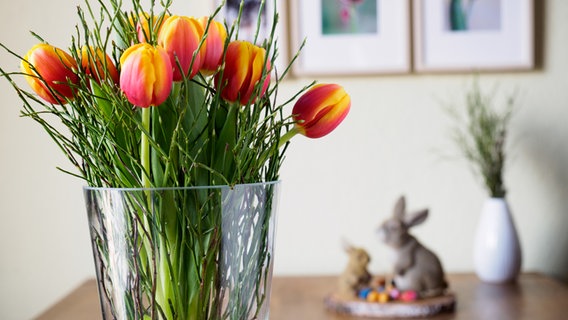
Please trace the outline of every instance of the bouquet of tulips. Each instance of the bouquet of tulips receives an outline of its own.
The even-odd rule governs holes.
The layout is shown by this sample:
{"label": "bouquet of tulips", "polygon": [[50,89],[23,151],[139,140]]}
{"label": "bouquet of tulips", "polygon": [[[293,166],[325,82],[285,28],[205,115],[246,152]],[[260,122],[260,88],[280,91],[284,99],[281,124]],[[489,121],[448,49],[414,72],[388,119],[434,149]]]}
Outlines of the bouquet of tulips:
{"label": "bouquet of tulips", "polygon": [[[265,39],[256,39],[257,44],[238,39],[239,18],[231,26],[216,18],[223,4],[210,16],[199,18],[174,15],[170,10],[171,0],[143,8],[139,0],[132,0],[132,9],[124,10],[122,0],[97,0],[96,7],[86,0],[84,8],[78,8],[79,23],[68,50],[54,47],[34,33],[40,42],[22,57],[0,43],[7,52],[21,59],[21,72],[11,72],[0,67],[0,74],[11,83],[23,103],[22,115],[31,118],[42,126],[68,158],[75,170],[61,170],[83,179],[92,187],[123,188],[165,188],[246,184],[277,180],[285,151],[291,138],[299,133],[311,138],[319,138],[334,130],[346,116],[350,107],[350,98],[341,86],[334,84],[310,84],[283,100],[277,99],[278,87],[290,69],[276,70],[275,63],[278,51],[275,27],[279,17],[275,10],[270,35]],[[205,209],[207,197],[191,199],[162,199],[160,212],[154,217],[142,215],[153,211],[140,209],[136,221],[147,229],[156,228],[157,238],[141,235],[131,239],[139,250],[136,263],[142,270],[137,281],[141,284],[134,296],[127,298],[129,310],[125,314],[127,319],[199,319],[214,318],[210,303],[219,295],[210,288],[219,279],[213,267],[218,256],[217,233],[220,221],[204,211],[200,218],[180,213],[182,204]],[[180,275],[180,261],[191,256],[195,265],[186,267],[194,270]],[[129,206],[151,205],[150,193],[145,198],[132,200]],[[24,76],[32,90],[20,87],[14,78]],[[100,245],[101,235],[92,244],[104,255],[109,253]],[[175,233],[188,231],[187,239],[181,241]],[[136,309],[149,301],[159,305]],[[287,114],[286,106],[296,101],[291,113]],[[163,285],[164,279],[170,279],[174,285]],[[167,260],[154,252],[167,253]],[[113,263],[101,260],[109,269]],[[198,220],[199,228],[189,225]],[[164,220],[152,224],[151,219]]]}
{"label": "bouquet of tulips", "polygon": [[[69,51],[52,46],[34,33],[41,41],[23,57],[1,44],[4,49],[21,59],[21,72],[10,72],[0,68],[1,75],[10,81],[24,104],[23,115],[33,119],[43,126],[69,159],[79,173],[70,173],[85,179],[90,186],[147,187],[232,184],[276,180],[283,154],[290,138],[299,133],[311,138],[319,138],[334,130],[349,112],[350,98],[341,86],[334,84],[310,84],[282,103],[276,99],[279,84],[288,74],[290,66],[281,71],[273,68],[278,51],[274,31],[279,16],[275,13],[271,35],[259,45],[238,39],[238,19],[231,27],[215,20],[221,6],[209,17],[197,18],[171,15],[168,9],[172,0],[166,0],[159,13],[154,6],[147,12],[140,6],[140,0],[133,0],[134,11],[121,11],[122,0],[99,1],[102,7],[98,16],[86,0],[87,10],[79,9],[80,24]],[[54,115],[71,132],[63,134],[48,121],[47,115]],[[33,92],[20,87],[12,78],[23,75]],[[284,108],[301,95],[289,116],[285,115]]]}

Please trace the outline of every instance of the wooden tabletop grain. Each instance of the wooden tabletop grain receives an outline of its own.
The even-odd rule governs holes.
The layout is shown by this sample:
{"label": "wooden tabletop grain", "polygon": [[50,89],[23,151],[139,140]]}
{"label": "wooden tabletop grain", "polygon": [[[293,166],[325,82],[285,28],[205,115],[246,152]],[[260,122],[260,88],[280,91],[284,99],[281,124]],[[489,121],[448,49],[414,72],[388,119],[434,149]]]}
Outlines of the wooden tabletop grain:
{"label": "wooden tabletop grain", "polygon": [[[540,274],[523,274],[516,283],[501,285],[482,283],[473,274],[452,274],[448,276],[451,290],[458,296],[456,310],[452,313],[441,314],[428,319],[484,319],[515,320],[524,319],[555,320],[568,319],[568,286]],[[270,315],[270,320],[340,320],[361,319],[333,313],[327,310],[323,302],[326,296],[335,290],[336,276],[321,276],[295,277],[274,277],[273,282]],[[89,280],[81,285],[69,295],[35,319],[41,320],[101,320],[100,309],[95,280]]]}

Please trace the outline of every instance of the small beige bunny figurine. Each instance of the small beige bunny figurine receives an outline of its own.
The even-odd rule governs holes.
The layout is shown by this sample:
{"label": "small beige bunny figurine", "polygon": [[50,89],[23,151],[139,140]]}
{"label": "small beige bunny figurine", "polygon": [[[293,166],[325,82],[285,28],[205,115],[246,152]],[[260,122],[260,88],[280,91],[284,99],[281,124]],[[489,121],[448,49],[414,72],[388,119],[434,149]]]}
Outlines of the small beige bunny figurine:
{"label": "small beige bunny figurine", "polygon": [[408,229],[425,221],[428,215],[428,210],[426,209],[415,212],[411,214],[406,214],[405,196],[401,196],[396,203],[392,217],[383,222],[378,231],[381,240],[395,251],[394,278],[394,283],[398,290],[414,290],[423,298],[438,296],[444,294],[445,290],[448,286],[445,280],[443,268],[437,256],[431,251],[425,247],[415,238],[409,234]]}
{"label": "small beige bunny figurine", "polygon": [[344,248],[349,257],[348,264],[338,280],[339,293],[342,297],[347,299],[355,297],[358,293],[358,291],[369,285],[372,277],[367,268],[370,261],[370,256],[364,249],[351,246],[352,245],[344,244]]}

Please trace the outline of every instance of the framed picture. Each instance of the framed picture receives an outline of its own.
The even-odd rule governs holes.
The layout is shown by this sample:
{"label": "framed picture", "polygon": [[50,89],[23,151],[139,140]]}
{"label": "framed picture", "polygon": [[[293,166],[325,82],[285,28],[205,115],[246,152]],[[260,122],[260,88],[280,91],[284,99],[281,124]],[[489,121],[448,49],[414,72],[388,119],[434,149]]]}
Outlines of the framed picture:
{"label": "framed picture", "polygon": [[410,71],[410,16],[409,1],[403,0],[291,0],[290,17],[291,26],[292,50],[291,56],[296,53],[306,39],[305,45],[302,49],[293,70],[296,75],[309,75],[313,74],[326,75],[376,74],[381,73],[402,73]]}
{"label": "framed picture", "polygon": [[534,67],[534,33],[533,0],[414,0],[413,6],[414,28],[414,60],[415,70],[419,72],[440,71],[470,71],[520,69],[530,69]]}
{"label": "framed picture", "polygon": [[[286,11],[285,5],[287,1],[276,1],[278,7],[274,8],[274,1],[265,1],[259,16],[261,8],[261,0],[226,0],[225,5],[221,10],[216,18],[219,21],[225,21],[229,28],[234,24],[239,14],[241,2],[244,2],[239,28],[238,39],[249,41],[254,43],[258,25],[260,27],[256,41],[256,44],[262,44],[266,38],[270,36],[274,20],[274,15],[275,9],[278,15],[277,27],[275,31],[275,35],[277,43],[278,53],[275,63],[276,73],[281,74],[288,65],[288,40],[286,37],[287,24],[285,15]],[[222,0],[214,1],[215,9],[221,5]],[[260,24],[258,20],[260,16]]]}

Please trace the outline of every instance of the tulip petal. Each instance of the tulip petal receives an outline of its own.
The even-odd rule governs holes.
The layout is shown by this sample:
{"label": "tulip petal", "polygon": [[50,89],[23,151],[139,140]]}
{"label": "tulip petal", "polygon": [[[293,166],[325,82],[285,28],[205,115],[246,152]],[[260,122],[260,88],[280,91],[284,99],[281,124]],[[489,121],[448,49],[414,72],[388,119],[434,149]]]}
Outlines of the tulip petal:
{"label": "tulip petal", "polygon": [[[263,70],[265,65],[264,61],[266,52],[264,49],[256,47],[254,48],[252,62],[250,66],[249,74],[248,79],[248,87],[241,91],[245,93],[243,94],[240,101],[243,106],[249,103],[254,103],[254,98],[251,102],[251,98],[258,83],[261,79]],[[260,96],[264,95],[265,87],[267,84],[266,80],[263,84],[263,88],[261,88]],[[267,76],[269,77],[269,73]]]}
{"label": "tulip petal", "polygon": [[[265,80],[258,93],[255,89],[262,78],[264,69],[270,70],[270,63],[265,61],[266,50],[246,41],[237,41],[230,42],[227,48],[225,63],[225,68],[222,75],[222,79],[216,78],[217,85],[221,84],[221,95],[224,100],[231,102],[238,102],[242,105],[253,103],[260,97],[263,96],[270,82],[270,77],[267,73]],[[259,96],[252,97],[255,93]]]}
{"label": "tulip petal", "polygon": [[186,74],[191,78],[197,74],[201,66],[201,57],[203,49],[200,49],[200,43],[203,36],[203,29],[199,21],[194,18],[179,16],[170,16],[162,25],[158,38],[158,44],[166,50],[170,58],[171,65],[173,66],[174,81],[181,81]]}
{"label": "tulip petal", "polygon": [[[203,17],[199,19],[202,27],[207,34],[207,38],[205,40],[203,45],[202,62],[200,71],[206,75],[212,75],[219,67],[221,65],[223,56],[225,43],[227,36],[227,32],[223,24],[220,22],[213,20],[209,22],[209,17]],[[206,31],[207,25],[209,23],[208,29]]]}
{"label": "tulip petal", "polygon": [[153,100],[156,105],[161,103],[166,100],[171,90],[172,86],[173,72],[170,64],[165,62],[169,61],[168,60],[168,53],[164,50],[158,50],[157,54],[154,55],[154,75],[166,75],[162,77],[155,77],[154,81],[153,90]]}
{"label": "tulip petal", "polygon": [[335,106],[329,106],[321,110],[321,112],[316,115],[311,123],[306,126],[305,130],[308,137],[313,138],[318,138],[322,137],[326,135],[335,129],[344,119],[347,115],[349,111],[350,107],[350,99],[348,96],[344,96]]}
{"label": "tulip petal", "polygon": [[235,41],[230,43],[227,49],[226,63],[226,67],[223,75],[224,79],[228,80],[228,83],[222,83],[225,87],[223,88],[222,97],[227,100],[233,102],[238,100],[241,89],[248,77],[249,63],[252,52],[251,47],[247,42],[241,41]]}

